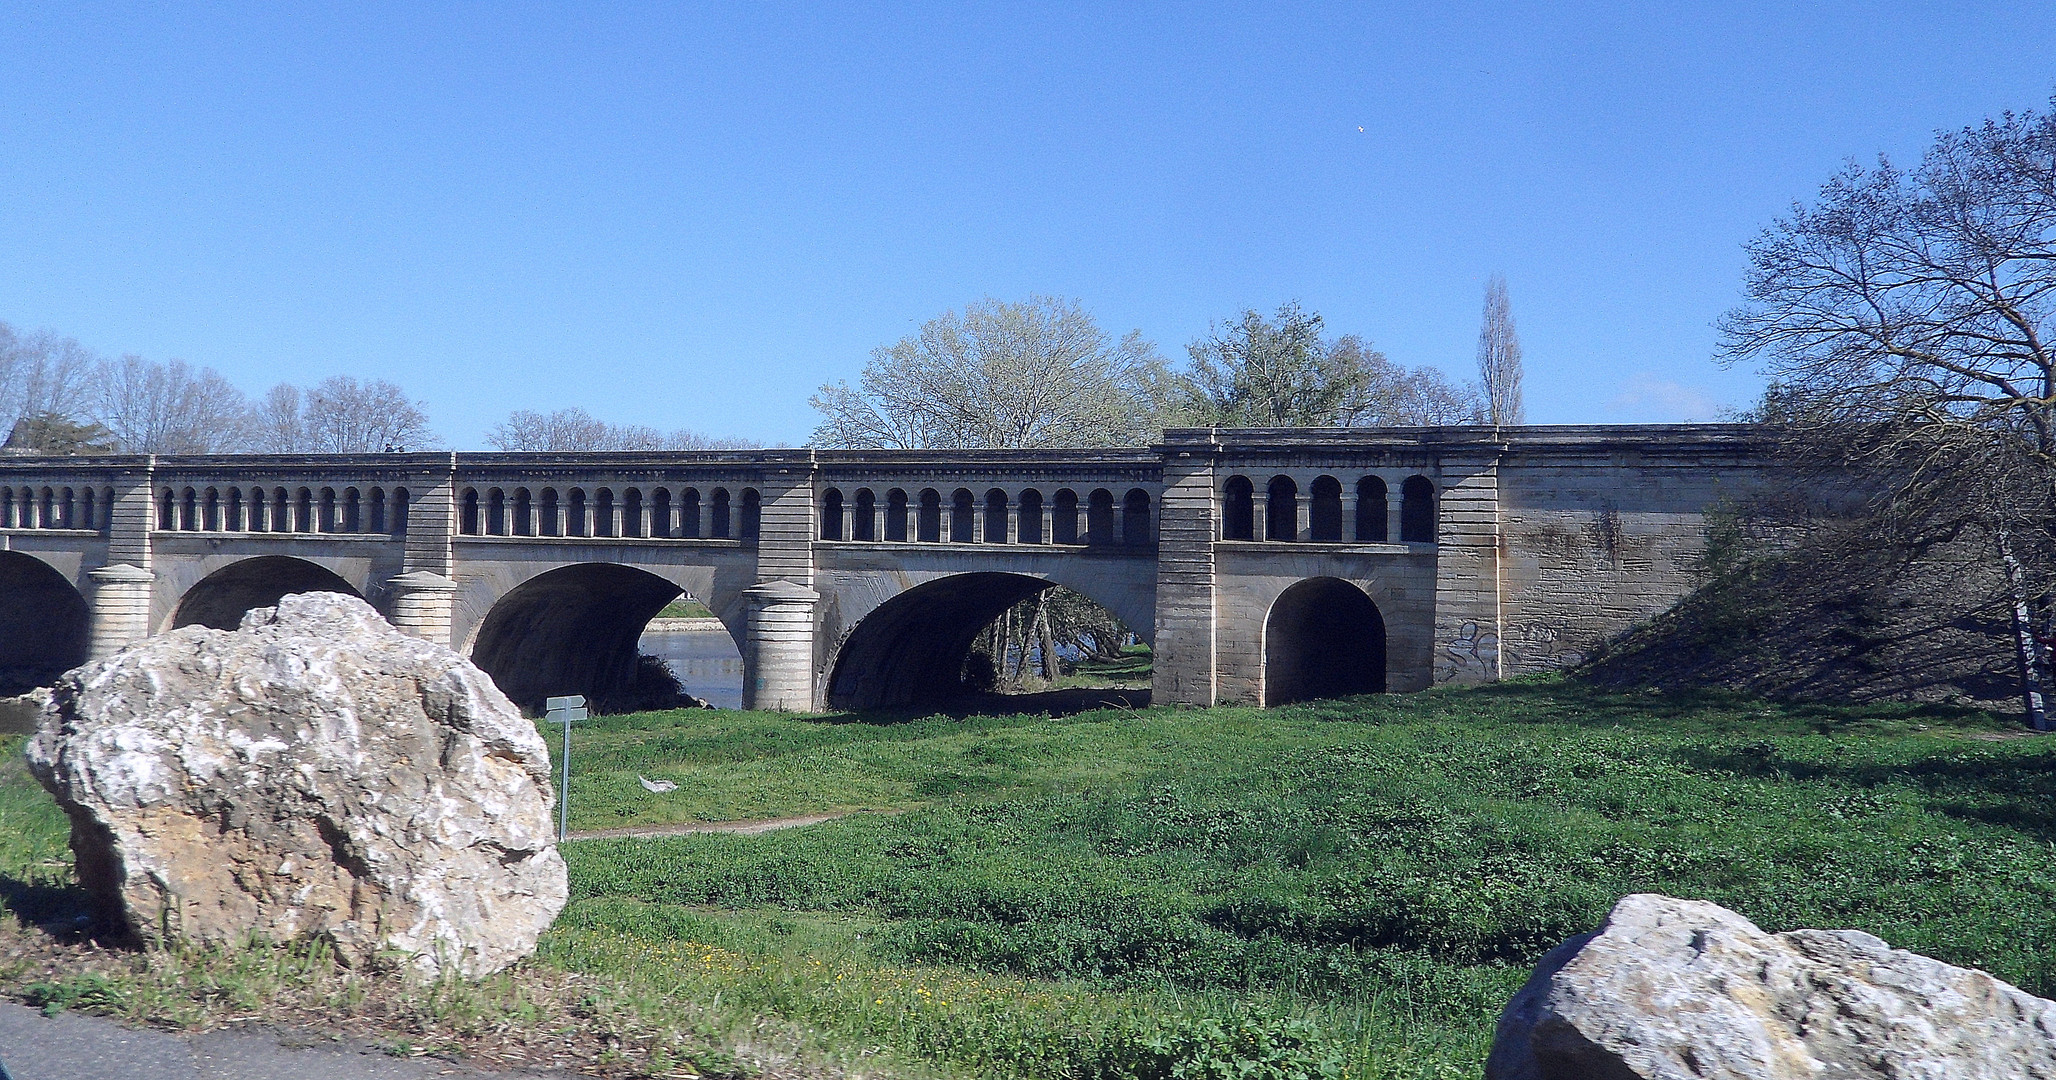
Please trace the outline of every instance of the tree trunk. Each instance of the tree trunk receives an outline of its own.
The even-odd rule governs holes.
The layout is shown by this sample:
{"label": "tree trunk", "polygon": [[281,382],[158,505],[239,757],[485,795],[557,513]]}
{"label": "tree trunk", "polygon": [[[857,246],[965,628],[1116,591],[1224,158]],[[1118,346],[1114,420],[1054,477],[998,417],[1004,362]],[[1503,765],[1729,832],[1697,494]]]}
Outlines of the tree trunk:
{"label": "tree trunk", "polygon": [[1055,642],[1047,611],[1048,592],[1038,594],[1035,621],[1042,676],[1044,682],[1053,683],[1058,676]]}
{"label": "tree trunk", "polygon": [[2007,573],[2012,628],[2014,634],[2025,722],[2034,731],[2050,731],[2043,692],[2047,667],[2047,660],[2042,642],[2036,632],[2026,592],[2025,576],[2013,549],[2009,531],[2001,527],[1996,533],[1996,543]]}

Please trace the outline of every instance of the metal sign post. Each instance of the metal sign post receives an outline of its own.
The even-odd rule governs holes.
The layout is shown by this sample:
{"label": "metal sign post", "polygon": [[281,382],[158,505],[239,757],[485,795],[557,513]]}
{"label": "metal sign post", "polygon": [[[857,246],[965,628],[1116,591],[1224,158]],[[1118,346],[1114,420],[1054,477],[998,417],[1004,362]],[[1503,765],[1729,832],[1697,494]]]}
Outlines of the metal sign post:
{"label": "metal sign post", "polygon": [[559,789],[559,842],[564,842],[568,837],[568,799],[570,775],[570,733],[572,722],[587,719],[589,715],[585,697],[578,695],[547,697],[545,720],[563,725],[563,749],[561,757],[561,777]]}

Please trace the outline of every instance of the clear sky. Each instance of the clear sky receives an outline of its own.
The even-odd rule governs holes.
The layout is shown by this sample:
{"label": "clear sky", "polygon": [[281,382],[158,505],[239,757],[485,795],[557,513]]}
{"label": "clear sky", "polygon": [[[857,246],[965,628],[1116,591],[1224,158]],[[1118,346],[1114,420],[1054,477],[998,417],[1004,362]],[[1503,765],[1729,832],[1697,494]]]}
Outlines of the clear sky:
{"label": "clear sky", "polygon": [[1173,359],[1213,321],[1294,298],[1399,360],[1471,376],[1485,278],[1504,272],[1526,354],[1528,417],[1537,423],[1706,419],[1755,397],[1758,379],[1712,365],[1713,321],[1739,297],[1743,241],[1851,158],[1916,157],[1935,130],[2048,103],[2056,84],[2056,3],[1501,4],[940,4],[856,12],[857,5],[199,4],[12,3],[0,8],[0,321],[64,331],[98,350],[211,365],[250,392],[339,373],[391,378],[425,401],[444,440],[471,449],[512,409],[579,405],[609,420],[797,443],[812,429],[812,388],[857,374],[870,350],[969,300],[1046,293],[1079,298],[1111,332],[1138,329]]}

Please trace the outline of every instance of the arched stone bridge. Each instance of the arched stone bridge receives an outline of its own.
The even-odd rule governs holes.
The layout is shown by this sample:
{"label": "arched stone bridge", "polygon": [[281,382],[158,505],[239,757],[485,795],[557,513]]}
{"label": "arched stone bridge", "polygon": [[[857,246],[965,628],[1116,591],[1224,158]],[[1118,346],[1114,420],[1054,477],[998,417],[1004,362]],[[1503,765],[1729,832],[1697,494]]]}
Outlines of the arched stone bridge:
{"label": "arched stone bridge", "polygon": [[1660,611],[1691,587],[1707,508],[1750,484],[1760,462],[1752,429],[1730,425],[1298,430],[1179,429],[1151,449],[1056,451],[810,451],[549,454],[0,458],[0,680],[20,686],[178,625],[233,626],[244,611],[295,591],[326,589],[360,594],[406,631],[465,650],[522,704],[562,692],[605,693],[630,678],[643,625],[681,592],[707,603],[732,633],[744,659],[746,705],[796,710],[914,704],[953,692],[974,634],[1012,604],[1057,584],[1094,598],[1154,645],[1156,702],[1265,702],[1493,679],[1567,664],[1630,623]]}

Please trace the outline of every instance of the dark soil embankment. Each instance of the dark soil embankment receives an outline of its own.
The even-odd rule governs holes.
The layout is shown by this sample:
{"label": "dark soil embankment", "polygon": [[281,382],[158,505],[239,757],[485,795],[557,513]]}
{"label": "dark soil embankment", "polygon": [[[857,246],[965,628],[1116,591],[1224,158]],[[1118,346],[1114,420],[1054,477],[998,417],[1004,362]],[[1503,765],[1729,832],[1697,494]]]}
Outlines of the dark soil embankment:
{"label": "dark soil embankment", "polygon": [[2017,707],[2018,683],[2002,577],[1985,544],[1966,539],[1916,550],[1884,550],[1854,526],[1780,550],[1732,558],[1711,569],[1708,582],[1668,612],[1630,631],[1581,667],[1579,675],[1607,689],[1674,689],[1723,688],[1782,698],[1849,701],[1901,700],[1969,705],[2007,711]]}

